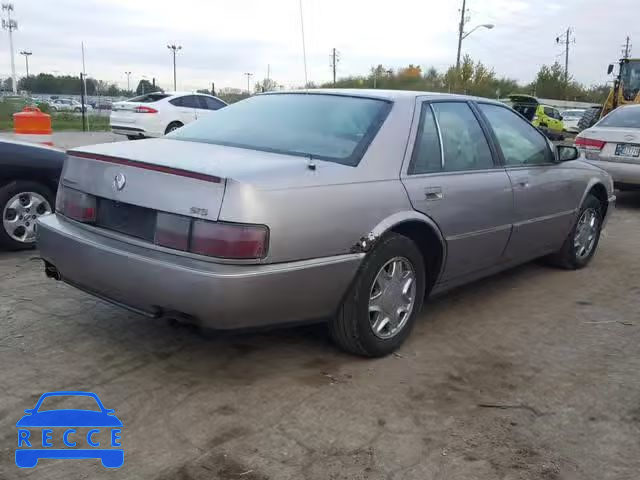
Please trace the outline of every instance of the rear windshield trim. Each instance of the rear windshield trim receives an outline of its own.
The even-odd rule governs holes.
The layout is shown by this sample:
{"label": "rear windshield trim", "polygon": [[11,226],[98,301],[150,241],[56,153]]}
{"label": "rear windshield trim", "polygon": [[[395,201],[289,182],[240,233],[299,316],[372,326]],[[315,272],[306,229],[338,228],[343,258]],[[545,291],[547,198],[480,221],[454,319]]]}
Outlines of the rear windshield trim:
{"label": "rear windshield trim", "polygon": [[350,156],[342,158],[279,149],[242,144],[232,142],[212,141],[175,136],[171,133],[166,137],[176,140],[210,144],[279,154],[296,156],[331,162],[353,167],[357,166],[387,118],[394,102],[391,100],[372,96],[352,95],[335,93],[313,92],[288,92],[284,93],[278,92],[259,94],[262,95],[294,95],[299,96],[308,95],[312,95],[334,97],[345,97],[359,99],[374,100],[385,104],[371,124],[365,135],[354,150]]}

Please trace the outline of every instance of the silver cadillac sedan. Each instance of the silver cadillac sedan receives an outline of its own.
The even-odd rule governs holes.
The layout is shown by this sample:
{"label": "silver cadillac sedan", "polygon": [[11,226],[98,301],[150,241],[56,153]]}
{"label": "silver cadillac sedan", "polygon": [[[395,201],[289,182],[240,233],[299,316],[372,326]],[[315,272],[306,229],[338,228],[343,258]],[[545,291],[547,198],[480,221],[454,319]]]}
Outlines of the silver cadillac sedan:
{"label": "silver cadillac sedan", "polygon": [[317,90],[258,95],[230,106],[159,139],[89,146],[67,152],[57,199],[57,213],[42,217],[36,232],[46,274],[113,303],[153,317],[167,316],[219,329],[229,329],[325,320],[336,343],[347,351],[366,356],[382,356],[396,350],[408,336],[426,297],[542,256],[567,270],[585,267],[596,252],[601,230],[614,204],[612,180],[603,170],[579,160],[575,147],[554,146],[523,117],[504,105],[486,99],[418,92],[367,90]]}

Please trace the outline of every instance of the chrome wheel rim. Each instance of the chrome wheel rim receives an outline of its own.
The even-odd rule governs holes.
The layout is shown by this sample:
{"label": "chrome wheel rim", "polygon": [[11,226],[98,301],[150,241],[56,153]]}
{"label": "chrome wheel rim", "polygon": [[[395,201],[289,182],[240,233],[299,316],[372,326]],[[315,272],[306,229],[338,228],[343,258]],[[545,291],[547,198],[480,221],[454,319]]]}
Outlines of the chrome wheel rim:
{"label": "chrome wheel rim", "polygon": [[594,208],[589,208],[582,213],[577,224],[574,237],[574,246],[575,254],[578,259],[583,259],[589,256],[593,250],[597,239],[599,226],[599,217],[597,212]]}
{"label": "chrome wheel rim", "polygon": [[414,307],[416,295],[416,276],[412,264],[404,257],[394,257],[383,265],[377,273],[370,291],[368,308],[370,325],[375,336],[384,340],[392,338],[400,332],[406,324],[410,317]]}
{"label": "chrome wheel rim", "polygon": [[51,204],[41,195],[35,192],[21,192],[10,198],[4,207],[2,217],[4,230],[12,240],[22,243],[31,243],[35,242],[36,227],[36,220],[41,216],[52,212]]}

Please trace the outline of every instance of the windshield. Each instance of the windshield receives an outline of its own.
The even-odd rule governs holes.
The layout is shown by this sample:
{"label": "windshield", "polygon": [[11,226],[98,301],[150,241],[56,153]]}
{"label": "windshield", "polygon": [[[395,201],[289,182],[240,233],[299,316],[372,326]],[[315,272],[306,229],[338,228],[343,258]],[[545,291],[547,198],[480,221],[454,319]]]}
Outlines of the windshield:
{"label": "windshield", "polygon": [[621,67],[621,79],[623,87],[623,95],[626,100],[630,101],[634,99],[640,90],[640,60],[632,60],[627,63],[623,63]]}
{"label": "windshield", "polygon": [[215,114],[185,126],[168,135],[174,139],[223,145],[264,151],[313,157],[349,165],[356,165],[388,113],[391,104],[387,101],[367,98],[320,94],[281,94],[259,95],[231,105],[215,112]]}
{"label": "windshield", "polygon": [[61,409],[73,409],[95,411],[102,411],[94,398],[90,396],[70,395],[55,395],[44,398],[38,409],[38,412]]}
{"label": "windshield", "polygon": [[581,119],[585,111],[581,110],[569,110],[562,112],[563,119],[579,120]]}
{"label": "windshield", "polygon": [[640,107],[621,107],[615,110],[614,110],[597,123],[597,126],[602,127],[638,128],[640,128]]}

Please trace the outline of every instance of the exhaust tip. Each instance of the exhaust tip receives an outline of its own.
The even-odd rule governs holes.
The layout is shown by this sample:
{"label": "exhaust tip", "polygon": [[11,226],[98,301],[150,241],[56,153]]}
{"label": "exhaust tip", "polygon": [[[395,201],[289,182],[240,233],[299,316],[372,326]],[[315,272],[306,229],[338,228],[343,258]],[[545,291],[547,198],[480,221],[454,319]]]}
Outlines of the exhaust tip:
{"label": "exhaust tip", "polygon": [[59,272],[55,266],[50,263],[45,261],[45,274],[48,278],[52,278],[56,280],[61,280],[61,276]]}

